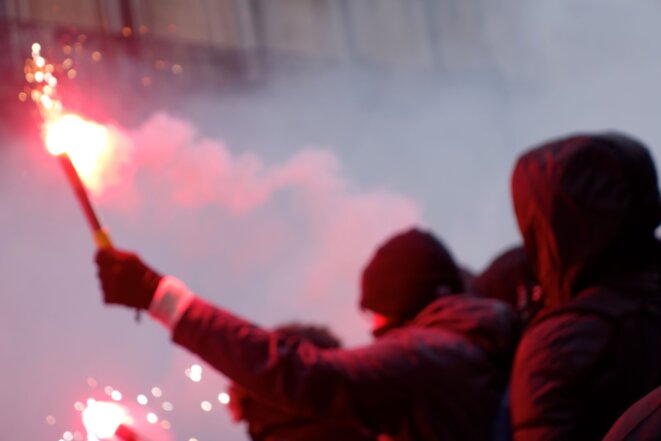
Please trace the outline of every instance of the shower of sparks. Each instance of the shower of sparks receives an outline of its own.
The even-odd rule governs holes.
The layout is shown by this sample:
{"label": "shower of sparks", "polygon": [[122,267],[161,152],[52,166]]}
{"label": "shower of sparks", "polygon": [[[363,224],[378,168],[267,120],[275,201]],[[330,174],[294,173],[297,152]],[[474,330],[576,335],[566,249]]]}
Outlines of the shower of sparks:
{"label": "shower of sparks", "polygon": [[[176,418],[174,408],[185,409],[184,405],[175,405],[172,401],[163,399],[163,390],[157,386],[152,387],[150,392],[154,399],[143,393],[136,393],[124,391],[130,394],[125,396],[116,388],[109,384],[99,389],[97,381],[91,377],[86,379],[86,384],[92,389],[96,389],[96,396],[73,402],[72,406],[76,412],[80,412],[83,425],[87,434],[77,431],[73,428],[60,427],[61,434],[56,440],[61,441],[91,441],[114,440],[122,439],[118,428],[121,424],[129,430],[140,432],[140,427],[146,428],[145,423],[151,428],[152,436],[156,436],[154,431],[172,432],[174,424],[171,419]],[[213,400],[204,400],[199,403],[198,411],[205,413],[211,413],[214,407]],[[231,399],[230,395],[224,391],[215,396],[220,404],[227,405]],[[55,416],[49,415],[46,419],[47,424],[57,427]],[[193,372],[200,373],[202,368],[194,364],[190,368]],[[185,440],[197,440],[189,435]],[[106,396],[99,400],[99,395]],[[126,399],[130,396],[135,399]]]}
{"label": "shower of sparks", "polygon": [[62,104],[57,94],[56,88],[58,81],[54,74],[55,68],[53,64],[47,63],[45,59],[41,54],[41,45],[35,42],[31,47],[32,51],[31,58],[26,60],[24,70],[26,82],[28,83],[29,96],[37,105],[41,114],[45,121],[51,121],[59,118],[62,112]]}
{"label": "shower of sparks", "polygon": [[58,67],[48,62],[41,54],[41,47],[40,43],[33,43],[32,48],[32,57],[26,60],[24,70],[27,89],[19,94],[19,99],[25,100],[29,96],[37,106],[43,120],[42,133],[46,146],[50,153],[57,156],[63,153],[67,153],[84,183],[95,192],[102,188],[101,176],[105,166],[110,161],[111,151],[110,135],[105,127],[94,122],[86,120],[77,115],[65,112],[57,90],[58,80],[55,75],[57,71],[70,77],[75,76],[75,71],[72,67],[71,59],[67,59]]}

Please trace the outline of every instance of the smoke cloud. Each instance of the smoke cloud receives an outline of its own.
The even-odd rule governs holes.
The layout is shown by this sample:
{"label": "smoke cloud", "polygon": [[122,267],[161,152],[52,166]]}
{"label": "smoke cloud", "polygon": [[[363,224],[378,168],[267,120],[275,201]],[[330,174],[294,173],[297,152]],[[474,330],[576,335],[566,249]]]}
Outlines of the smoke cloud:
{"label": "smoke cloud", "polygon": [[[159,247],[166,262],[168,254],[183,257],[186,263],[170,269],[176,274],[198,266],[190,282],[212,297],[220,289],[231,292],[222,301],[227,306],[233,306],[233,292],[252,291],[251,297],[262,302],[263,308],[252,308],[247,314],[272,326],[278,320],[317,320],[323,323],[344,323],[338,332],[347,342],[365,341],[366,334],[356,310],[360,272],[377,245],[392,234],[421,222],[421,210],[416,200],[382,188],[366,189],[354,183],[343,171],[340,159],[330,149],[306,148],[279,162],[265,160],[254,152],[234,152],[220,141],[202,136],[190,122],[165,113],[157,113],[133,130],[111,128],[115,162],[108,163],[109,174],[122,176],[122,180],[110,180],[96,195],[101,208],[114,215],[113,229],[125,227],[139,238],[128,246],[139,246],[147,239],[147,243],[167,243],[174,238],[174,248]],[[208,283],[213,274],[224,274],[223,281]],[[280,310],[286,305],[287,314],[273,316],[273,310]]]}

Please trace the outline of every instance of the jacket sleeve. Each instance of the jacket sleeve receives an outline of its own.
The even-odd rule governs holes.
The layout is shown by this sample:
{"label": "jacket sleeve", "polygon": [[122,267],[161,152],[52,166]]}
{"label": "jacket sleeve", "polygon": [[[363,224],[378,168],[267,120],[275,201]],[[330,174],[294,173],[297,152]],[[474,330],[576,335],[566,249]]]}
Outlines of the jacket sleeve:
{"label": "jacket sleeve", "polygon": [[392,411],[392,406],[408,406],[412,388],[417,387],[414,373],[424,357],[410,349],[412,344],[404,337],[392,338],[386,336],[369,346],[351,350],[321,350],[306,342],[293,338],[285,338],[277,333],[264,330],[222,309],[195,297],[173,330],[173,341],[194,353],[238,384],[265,400],[298,412],[352,419],[358,417],[364,422],[372,421]]}
{"label": "jacket sleeve", "polygon": [[515,441],[543,441],[558,440],[569,441],[581,439],[576,426],[589,398],[590,386],[594,381],[595,367],[607,348],[610,335],[608,323],[597,317],[578,314],[566,314],[549,318],[535,325],[524,334],[516,354],[511,379],[511,411],[514,436]]}

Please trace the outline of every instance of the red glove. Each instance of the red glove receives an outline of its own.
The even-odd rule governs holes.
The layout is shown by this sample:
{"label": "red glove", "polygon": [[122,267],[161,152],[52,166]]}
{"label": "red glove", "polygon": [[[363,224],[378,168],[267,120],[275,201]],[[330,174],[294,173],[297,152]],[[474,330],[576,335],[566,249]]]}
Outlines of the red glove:
{"label": "red glove", "polygon": [[118,304],[141,309],[148,309],[162,276],[142,262],[138,256],[132,253],[110,248],[97,251],[96,260],[99,276],[104,297],[104,304]]}

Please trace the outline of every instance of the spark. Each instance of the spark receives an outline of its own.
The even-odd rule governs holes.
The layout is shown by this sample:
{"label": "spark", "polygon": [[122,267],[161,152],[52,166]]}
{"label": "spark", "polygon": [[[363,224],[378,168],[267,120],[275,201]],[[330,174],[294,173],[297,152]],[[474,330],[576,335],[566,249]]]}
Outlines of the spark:
{"label": "spark", "polygon": [[137,396],[136,400],[139,404],[144,405],[146,405],[148,402],[148,397],[143,394],[141,394]]}
{"label": "spark", "polygon": [[202,368],[201,366],[197,364],[193,364],[190,368],[185,369],[185,374],[191,381],[196,382],[200,382],[202,378]]}
{"label": "spark", "polygon": [[206,401],[202,401],[200,405],[202,410],[206,412],[207,412],[211,411],[213,407],[211,403],[210,402],[205,400]]}
{"label": "spark", "polygon": [[168,401],[164,401],[161,406],[163,410],[168,411],[172,411],[174,408],[171,402]]}
{"label": "spark", "polygon": [[147,414],[146,418],[149,423],[154,424],[158,422],[158,417],[155,413],[151,412]]}
{"label": "spark", "polygon": [[220,403],[225,405],[229,403],[230,401],[230,397],[227,393],[223,392],[218,395],[218,400]]}
{"label": "spark", "polygon": [[162,395],[162,390],[158,387],[153,387],[151,390],[152,395],[155,397],[161,397]]}
{"label": "spark", "polygon": [[82,402],[78,401],[79,402],[74,403],[74,409],[80,412],[81,412],[84,410],[85,406]]}
{"label": "spark", "polygon": [[74,437],[72,432],[68,431],[67,431],[63,433],[62,438],[63,439],[66,441],[72,441]]}
{"label": "spark", "polygon": [[122,397],[121,391],[115,390],[111,392],[111,398],[116,401],[121,401]]}

